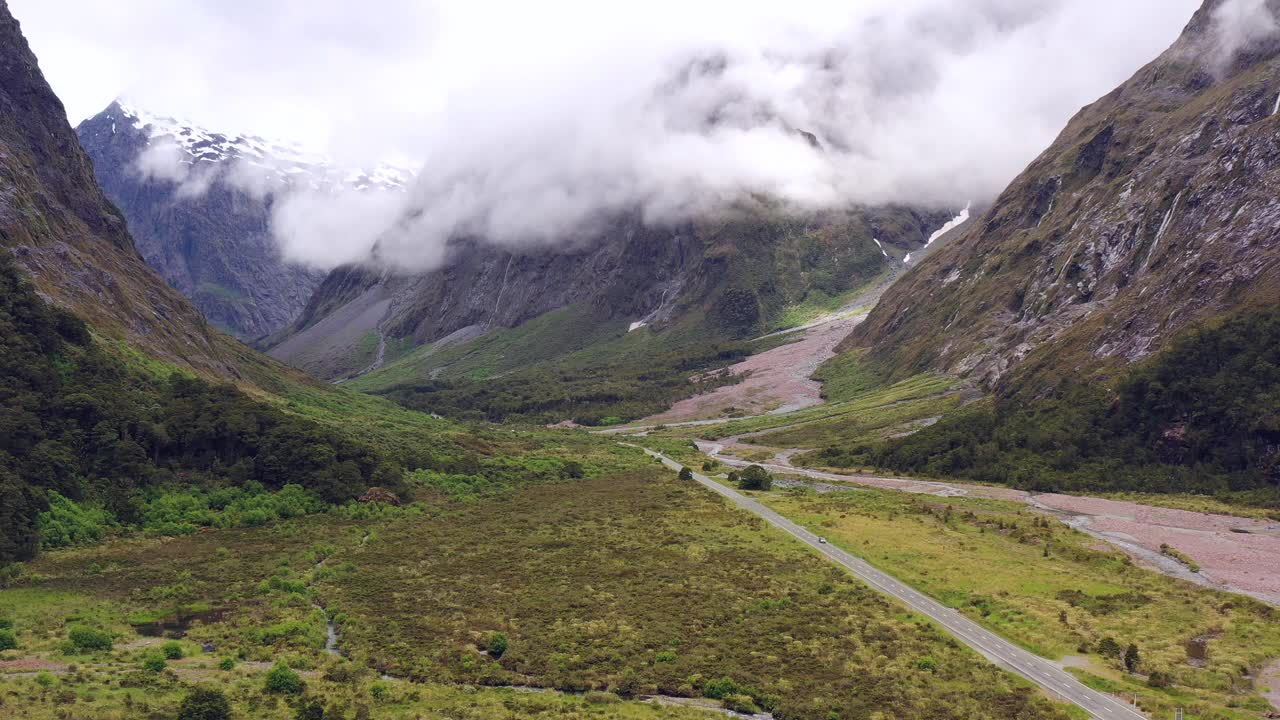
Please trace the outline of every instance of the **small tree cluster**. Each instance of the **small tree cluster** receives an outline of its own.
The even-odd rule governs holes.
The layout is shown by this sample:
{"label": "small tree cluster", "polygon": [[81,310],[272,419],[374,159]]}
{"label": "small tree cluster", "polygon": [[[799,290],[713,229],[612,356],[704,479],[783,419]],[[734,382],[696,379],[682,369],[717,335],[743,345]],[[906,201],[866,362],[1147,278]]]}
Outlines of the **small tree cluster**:
{"label": "small tree cluster", "polygon": [[771,474],[761,466],[757,465],[752,465],[744,470],[740,475],[738,481],[739,487],[745,490],[767,491],[772,488],[773,479]]}

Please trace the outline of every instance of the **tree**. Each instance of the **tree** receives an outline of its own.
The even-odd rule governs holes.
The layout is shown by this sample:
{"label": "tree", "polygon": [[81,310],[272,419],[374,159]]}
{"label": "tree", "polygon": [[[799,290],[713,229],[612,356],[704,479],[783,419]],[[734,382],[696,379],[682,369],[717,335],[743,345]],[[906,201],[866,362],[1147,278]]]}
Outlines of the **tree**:
{"label": "tree", "polygon": [[752,465],[743,471],[740,476],[739,485],[743,490],[755,490],[766,491],[771,489],[773,480],[771,474],[761,466],[757,465]]}
{"label": "tree", "polygon": [[301,693],[304,687],[303,681],[296,672],[281,662],[277,662],[265,676],[264,689],[267,693],[276,694],[288,694],[295,695]]}
{"label": "tree", "polygon": [[1123,657],[1124,665],[1129,672],[1134,672],[1140,664],[1140,658],[1138,649],[1136,645],[1131,643],[1126,649]]}
{"label": "tree", "polygon": [[1115,639],[1111,637],[1104,637],[1098,644],[1097,650],[1099,654],[1108,657],[1118,657],[1121,652],[1121,648]]}
{"label": "tree", "polygon": [[177,720],[229,720],[231,716],[231,710],[230,705],[226,697],[220,690],[212,689],[197,688],[189,693],[184,699],[180,707]]}
{"label": "tree", "polygon": [[689,481],[693,480],[693,475],[691,470],[687,467],[682,467],[679,473],[678,478],[682,481]]}

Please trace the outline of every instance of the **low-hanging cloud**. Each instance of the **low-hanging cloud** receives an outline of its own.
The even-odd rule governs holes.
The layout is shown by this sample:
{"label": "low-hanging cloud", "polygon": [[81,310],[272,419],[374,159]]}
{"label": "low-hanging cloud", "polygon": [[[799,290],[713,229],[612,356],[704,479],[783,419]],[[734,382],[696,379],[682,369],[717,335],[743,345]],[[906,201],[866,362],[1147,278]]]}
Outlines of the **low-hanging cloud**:
{"label": "low-hanging cloud", "polygon": [[[852,203],[955,206],[992,197],[1047,144],[1080,106],[1107,91],[1169,45],[1199,3],[1195,0],[1100,2],[1090,0],[897,0],[890,2],[791,5],[786,17],[765,12],[732,23],[727,14],[692,17],[692,30],[666,35],[653,21],[681,22],[677,17],[647,14],[611,19],[590,10],[584,25],[603,27],[598,37],[574,37],[551,53],[539,53],[539,43],[566,39],[533,31],[492,61],[468,48],[446,47],[446,58],[469,68],[430,129],[422,177],[411,193],[410,214],[390,219],[378,240],[379,259],[418,268],[437,262],[448,239],[466,235],[501,244],[557,243],[587,232],[615,213],[637,210],[656,224],[695,216],[756,196],[767,196],[803,210]],[[444,19],[467,29],[474,10]],[[733,25],[721,35],[712,26],[718,19]],[[534,27],[569,20],[554,16]]]}
{"label": "low-hanging cloud", "polygon": [[1280,28],[1274,7],[1275,0],[1226,0],[1212,12],[1211,36],[1213,44],[1213,71],[1222,73],[1240,52],[1276,35]]}
{"label": "low-hanging cloud", "polygon": [[[439,264],[449,239],[464,236],[514,246],[574,241],[617,214],[639,212],[652,223],[676,221],[764,195],[799,209],[893,202],[955,207],[992,197],[1043,149],[1080,107],[1107,92],[1172,43],[1201,0],[767,0],[725,0],[598,3],[585,0],[434,2],[390,0],[356,14],[341,0],[279,0],[268,4],[227,0],[119,0],[146,18],[146,36],[111,18],[131,15],[116,5],[92,19],[94,43],[116,31],[133,54],[119,61],[134,82],[125,89],[143,105],[193,117],[221,130],[256,129],[317,144],[344,163],[367,165],[387,155],[421,168],[418,181],[407,193],[277,191],[273,227],[288,258],[323,266],[370,257],[417,270]],[[36,14],[55,0],[10,0]],[[192,22],[200,23],[200,43],[187,40]],[[69,32],[65,13],[57,18],[59,32]],[[248,186],[253,178],[222,177]]]}

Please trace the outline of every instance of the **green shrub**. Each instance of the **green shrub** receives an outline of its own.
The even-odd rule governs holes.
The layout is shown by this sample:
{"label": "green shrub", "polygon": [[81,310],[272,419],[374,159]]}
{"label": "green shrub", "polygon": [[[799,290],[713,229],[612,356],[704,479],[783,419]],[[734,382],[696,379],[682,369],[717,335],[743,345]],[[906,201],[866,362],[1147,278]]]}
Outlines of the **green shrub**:
{"label": "green shrub", "polygon": [[0,651],[13,649],[17,648],[17,640],[13,631],[8,629],[0,629]]}
{"label": "green shrub", "polygon": [[655,657],[655,662],[659,663],[670,662],[674,662],[677,658],[677,653],[672,650],[665,650],[657,653]]}
{"label": "green shrub", "polygon": [[191,691],[183,700],[176,720],[229,720],[231,716],[231,707],[226,697],[221,690],[198,688]]}
{"label": "green shrub", "polygon": [[1141,663],[1139,651],[1136,644],[1130,643],[1124,653],[1123,660],[1126,669],[1130,672],[1135,672]]}
{"label": "green shrub", "polygon": [[582,465],[575,461],[568,461],[561,467],[561,476],[565,478],[580,479],[584,477],[584,469]]}
{"label": "green shrub", "polygon": [[304,683],[298,674],[282,662],[277,662],[265,676],[264,689],[266,693],[295,695],[302,692],[304,688]]}
{"label": "green shrub", "polygon": [[69,641],[75,650],[108,651],[113,648],[113,636],[109,633],[99,629],[82,626],[73,626],[68,633]]}
{"label": "green shrub", "polygon": [[12,620],[7,618],[0,618],[0,630],[11,630],[14,628],[14,624]]}
{"label": "green shrub", "polygon": [[498,658],[502,657],[508,649],[509,643],[507,636],[501,632],[493,632],[489,637],[487,644],[487,650],[491,656]]}
{"label": "green shrub", "polygon": [[103,538],[113,523],[111,514],[100,508],[79,504],[55,491],[49,491],[49,509],[39,515],[38,524],[41,536],[42,547],[49,548],[69,547],[97,542]]}
{"label": "green shrub", "polygon": [[740,687],[730,678],[724,677],[717,680],[707,681],[702,688],[703,695],[708,698],[721,700],[730,696],[740,694]]}
{"label": "green shrub", "polygon": [[228,657],[220,660],[218,664],[219,670],[226,671],[234,670],[236,663],[235,659]]}
{"label": "green shrub", "polygon": [[56,682],[56,678],[51,673],[44,671],[37,673],[34,679],[35,683],[45,689],[53,686]]}
{"label": "green shrub", "polygon": [[164,657],[169,660],[175,660],[182,659],[184,655],[183,648],[181,644],[175,641],[170,641],[162,646],[161,650]]}
{"label": "green shrub", "polygon": [[150,652],[144,658],[142,664],[143,669],[148,672],[157,673],[163,672],[167,668],[167,663],[164,654],[160,652]]}
{"label": "green shrub", "polygon": [[1118,657],[1121,653],[1121,648],[1118,642],[1113,637],[1105,637],[1098,642],[1097,650],[1098,654],[1108,657]]}
{"label": "green shrub", "polygon": [[924,671],[932,672],[936,670],[938,666],[936,660],[928,655],[917,660],[916,665],[917,669]]}
{"label": "green shrub", "polygon": [[621,702],[621,697],[615,693],[602,691],[590,691],[585,694],[584,698],[587,703],[600,705],[607,704],[615,704]]}
{"label": "green shrub", "polygon": [[691,470],[687,467],[682,467],[678,475],[679,480],[684,481],[689,481],[693,480],[693,475]]}
{"label": "green shrub", "polygon": [[757,713],[761,710],[750,696],[742,694],[734,694],[723,698],[721,702],[724,708],[732,712],[749,715]]}

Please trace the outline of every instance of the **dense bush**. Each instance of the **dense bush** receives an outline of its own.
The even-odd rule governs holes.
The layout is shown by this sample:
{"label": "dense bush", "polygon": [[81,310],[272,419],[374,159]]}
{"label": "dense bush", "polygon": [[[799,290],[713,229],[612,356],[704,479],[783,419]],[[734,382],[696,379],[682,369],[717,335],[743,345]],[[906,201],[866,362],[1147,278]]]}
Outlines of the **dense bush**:
{"label": "dense bush", "polygon": [[[162,383],[127,367],[121,359],[95,343],[82,321],[40,299],[8,259],[0,259],[0,565],[33,557],[40,546],[59,547],[97,541],[114,526],[145,523],[155,532],[183,532],[208,524],[259,524],[317,509],[317,503],[339,503],[354,499],[371,484],[402,491],[401,471],[370,448],[333,431],[250,398],[236,388],[177,375]],[[274,499],[266,493],[292,487]],[[173,492],[177,488],[193,488],[188,496]]]}
{"label": "dense bush", "polygon": [[161,673],[167,668],[166,656],[162,653],[153,651],[148,653],[143,657],[142,666],[145,671],[153,673]]}
{"label": "dense bush", "polygon": [[737,480],[740,487],[745,490],[769,491],[772,487],[772,475],[762,467],[758,465],[751,465],[740,473]]}
{"label": "dense bush", "polygon": [[184,658],[184,652],[181,644],[175,641],[165,643],[162,647],[161,651],[164,657],[169,660],[176,660]]}
{"label": "dense bush", "polygon": [[299,675],[285,664],[277,662],[266,674],[264,684],[264,689],[266,693],[295,695],[302,692],[305,686]]}
{"label": "dense bush", "polygon": [[76,650],[108,651],[113,648],[113,637],[109,632],[84,626],[73,626],[68,633],[69,641]]}
{"label": "dense bush", "polygon": [[231,716],[230,704],[221,690],[199,688],[192,691],[184,698],[179,710],[177,720],[229,720]]}
{"label": "dense bush", "polygon": [[1099,385],[1065,382],[1052,394],[1028,401],[1018,393],[971,406],[911,436],[871,445],[829,448],[818,454],[822,463],[854,467],[871,465],[936,476],[958,476],[1034,490],[1130,491],[1215,494],[1260,505],[1280,506],[1280,326],[1280,307],[1238,317],[1218,327],[1189,333],[1143,365],[1131,370],[1111,391]]}
{"label": "dense bush", "polygon": [[15,633],[11,630],[7,629],[0,629],[0,651],[14,649],[17,647],[17,641]]}

